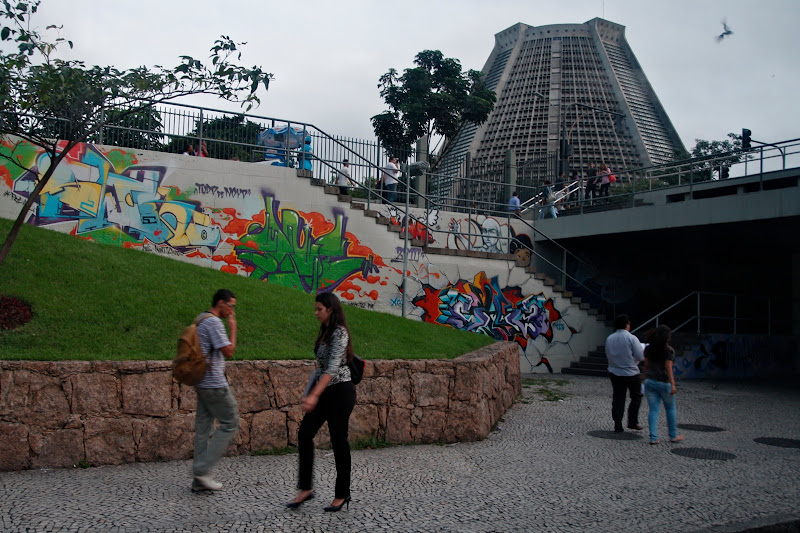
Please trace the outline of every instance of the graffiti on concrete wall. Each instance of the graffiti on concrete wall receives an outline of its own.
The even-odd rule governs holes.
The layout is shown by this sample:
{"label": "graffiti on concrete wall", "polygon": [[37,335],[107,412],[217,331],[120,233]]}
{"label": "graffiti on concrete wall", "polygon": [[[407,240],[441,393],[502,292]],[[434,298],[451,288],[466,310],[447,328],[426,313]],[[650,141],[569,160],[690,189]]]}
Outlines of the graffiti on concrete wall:
{"label": "graffiti on concrete wall", "polygon": [[[408,230],[410,239],[425,241],[430,245],[436,242],[435,234],[433,230],[438,229],[437,225],[439,216],[439,211],[434,209],[425,212],[420,216],[410,212],[408,218]],[[400,233],[401,237],[405,235],[405,227],[406,217],[404,213],[399,211],[396,207],[389,205],[387,208],[389,224],[402,227]]]}
{"label": "graffiti on concrete wall", "polygon": [[[154,244],[167,244],[174,249],[185,250],[201,246],[216,246],[220,240],[219,228],[212,227],[210,218],[201,211],[199,204],[179,197],[180,193],[173,188],[159,186],[167,170],[163,167],[131,164],[122,170],[117,171],[109,158],[93,146],[83,144],[76,147],[56,170],[42,191],[31,222],[39,227],[68,222],[75,222],[75,234],[90,234],[96,232],[103,241],[108,234],[122,232],[127,238],[122,241],[147,241]],[[11,186],[14,195],[26,199],[33,190],[39,175],[49,168],[50,158],[45,152],[26,143],[14,152],[30,165],[30,171],[20,169]]]}
{"label": "graffiti on concrete wall", "polygon": [[413,304],[423,310],[423,320],[444,325],[463,330],[481,333],[500,340],[517,342],[524,351],[530,340],[542,337],[551,343],[556,328],[569,328],[561,320],[561,314],[555,307],[552,299],[546,298],[543,294],[523,296],[520,287],[510,287],[500,288],[497,277],[488,278],[484,272],[479,272],[473,281],[459,280],[455,283],[437,289],[430,285],[423,285],[424,294],[413,299]]}
{"label": "graffiti on concrete wall", "polygon": [[675,376],[681,378],[739,378],[779,376],[792,369],[797,368],[798,360],[796,340],[787,337],[748,335],[711,334],[706,336],[698,343],[677,355],[674,365]]}
{"label": "graffiti on concrete wall", "polygon": [[[234,208],[217,208],[192,199],[193,196],[245,200],[253,196],[252,190],[199,183],[185,192],[164,184],[167,167],[137,164],[135,156],[120,150],[102,151],[93,145],[81,144],[74,149],[57,169],[43,191],[29,222],[40,227],[73,222],[72,234],[82,238],[198,260],[210,259],[215,267],[226,272],[244,275],[313,293],[319,290],[335,290],[348,301],[358,297],[376,300],[379,296],[374,287],[388,283],[378,275],[378,266],[383,266],[382,259],[346,230],[347,218],[341,210],[334,210],[332,222],[317,212],[303,213],[291,208],[282,208],[272,194],[262,190],[259,210],[245,216]],[[37,179],[49,166],[50,158],[42,149],[22,141],[14,146],[5,143],[0,149],[13,154],[28,170],[5,164],[1,176],[15,198],[24,199],[33,191]]]}
{"label": "graffiti on concrete wall", "polygon": [[[334,223],[330,223],[317,213],[304,214],[292,209],[279,209],[279,201],[264,193],[265,207],[263,221],[249,224],[244,234],[240,235],[234,250],[240,262],[252,267],[251,276],[284,286],[300,289],[309,294],[321,289],[333,290],[340,287],[355,275],[365,280],[378,274],[374,253],[368,248],[358,245],[354,237],[348,235],[345,230],[347,219],[341,210],[334,210]],[[375,301],[379,295],[374,289],[368,296]]]}

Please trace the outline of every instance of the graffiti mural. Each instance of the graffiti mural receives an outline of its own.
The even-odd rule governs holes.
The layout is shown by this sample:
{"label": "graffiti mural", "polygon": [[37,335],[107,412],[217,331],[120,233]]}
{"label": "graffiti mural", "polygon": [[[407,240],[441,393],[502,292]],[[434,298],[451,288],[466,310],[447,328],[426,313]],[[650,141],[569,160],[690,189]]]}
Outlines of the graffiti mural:
{"label": "graffiti mural", "polygon": [[[265,208],[263,222],[254,222],[248,225],[245,233],[238,238],[239,244],[234,249],[240,261],[252,267],[251,277],[302,290],[307,293],[313,293],[320,289],[332,290],[340,286],[353,276],[359,274],[361,279],[367,279],[378,272],[374,255],[370,249],[357,245],[354,238],[345,233],[346,218],[342,210],[335,210],[333,227],[317,214],[308,214],[304,217],[297,211],[290,209],[279,210],[279,201],[264,193]],[[369,295],[373,300],[377,299],[377,291],[372,290]]]}
{"label": "graffiti mural", "polygon": [[[120,172],[115,171],[112,162],[94,146],[82,144],[76,147],[57,169],[42,191],[31,223],[40,226],[76,221],[75,234],[82,235],[117,228],[133,240],[167,245],[183,250],[200,246],[214,246],[220,242],[220,229],[211,227],[210,218],[202,212],[197,203],[176,198],[172,189],[159,186],[166,172],[164,167],[132,164]],[[27,198],[34,188],[39,175],[49,168],[51,158],[44,152],[26,143],[14,153],[30,163],[30,171],[22,171],[13,182],[12,191],[20,197]]]}
{"label": "graffiti mural", "polygon": [[688,379],[697,378],[741,378],[783,376],[790,369],[797,368],[800,358],[797,354],[797,341],[788,337],[748,335],[711,334],[706,336],[698,343],[679,353],[673,366],[676,377]]}
{"label": "graffiti mural", "polygon": [[[438,210],[426,211],[422,219],[409,212],[409,219],[408,230],[410,239],[425,241],[429,244],[435,243],[434,233],[428,229],[438,229],[437,225],[439,214]],[[402,228],[400,232],[401,237],[405,235],[405,215],[393,206],[387,206],[389,222],[391,225],[398,226]]]}
{"label": "graffiti mural", "polygon": [[[136,157],[122,150],[102,151],[93,145],[81,144],[71,151],[44,188],[29,223],[39,226],[73,223],[72,234],[81,238],[192,259],[210,259],[214,267],[229,273],[244,275],[312,293],[322,290],[335,290],[347,301],[359,297],[375,301],[378,297],[377,287],[388,284],[378,274],[378,266],[385,266],[381,258],[346,230],[347,218],[341,210],[333,210],[333,222],[316,212],[306,213],[284,207],[266,190],[256,197],[251,190],[195,182],[192,189],[183,191],[163,184],[168,172],[165,166],[137,164]],[[15,145],[4,143],[0,148],[7,154],[13,154],[27,170],[11,165],[1,166],[3,183],[10,189],[3,195],[13,195],[15,203],[21,203],[33,191],[37,179],[49,166],[51,158],[40,148],[21,141]],[[259,200],[249,217],[232,208],[218,208],[190,198],[237,199],[238,205],[247,200]]]}
{"label": "graffiti mural", "polygon": [[423,310],[423,321],[446,325],[458,329],[481,333],[499,340],[516,342],[524,350],[531,339],[543,338],[551,343],[556,328],[569,328],[561,320],[561,314],[555,307],[552,299],[545,298],[543,294],[524,296],[519,287],[500,288],[497,277],[488,278],[484,272],[479,272],[473,281],[459,280],[440,289],[427,285],[423,285],[424,294],[413,299],[413,304]]}

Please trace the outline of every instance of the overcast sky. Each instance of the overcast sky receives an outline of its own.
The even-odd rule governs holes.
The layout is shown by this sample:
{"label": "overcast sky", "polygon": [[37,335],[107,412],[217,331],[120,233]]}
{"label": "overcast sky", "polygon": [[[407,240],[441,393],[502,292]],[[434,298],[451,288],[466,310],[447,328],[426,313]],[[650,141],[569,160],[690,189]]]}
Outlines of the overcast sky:
{"label": "overcast sky", "polygon": [[[94,64],[125,68],[142,65],[176,66],[179,54],[205,58],[214,40],[222,34],[247,43],[243,57],[244,65],[259,65],[276,76],[255,114],[311,123],[330,133],[354,137],[373,137],[369,118],[385,109],[377,90],[377,79],[391,67],[401,70],[411,66],[416,52],[433,48],[460,60],[464,68],[482,69],[493,47],[495,34],[519,22],[534,26],[563,23],[582,23],[598,16],[626,26],[626,38],[687,148],[693,147],[695,138],[723,139],[727,133],[750,127],[754,139],[770,142],[800,137],[798,95],[800,84],[800,55],[797,38],[800,27],[800,0],[573,0],[562,2],[536,0],[409,0],[402,2],[367,0],[246,1],[242,0],[43,0],[36,25],[64,24],[62,35],[76,44],[69,56]],[[735,33],[718,44],[715,37],[721,33],[724,18]],[[215,108],[236,109],[229,104],[207,99],[193,102]]]}

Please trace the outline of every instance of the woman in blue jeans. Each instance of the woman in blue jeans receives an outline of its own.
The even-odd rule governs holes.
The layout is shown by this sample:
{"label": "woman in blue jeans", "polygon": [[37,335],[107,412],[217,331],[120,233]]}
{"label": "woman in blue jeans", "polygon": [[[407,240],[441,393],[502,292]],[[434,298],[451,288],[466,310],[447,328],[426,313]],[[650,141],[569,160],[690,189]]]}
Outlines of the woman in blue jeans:
{"label": "woman in blue jeans", "polygon": [[669,344],[671,337],[671,329],[661,324],[649,336],[648,345],[644,352],[645,393],[649,404],[649,414],[648,418],[650,438],[650,444],[659,444],[657,431],[660,405],[663,401],[666,413],[669,436],[671,442],[679,442],[683,441],[683,436],[677,434],[675,394],[676,390],[673,368],[673,364],[675,357],[675,351]]}

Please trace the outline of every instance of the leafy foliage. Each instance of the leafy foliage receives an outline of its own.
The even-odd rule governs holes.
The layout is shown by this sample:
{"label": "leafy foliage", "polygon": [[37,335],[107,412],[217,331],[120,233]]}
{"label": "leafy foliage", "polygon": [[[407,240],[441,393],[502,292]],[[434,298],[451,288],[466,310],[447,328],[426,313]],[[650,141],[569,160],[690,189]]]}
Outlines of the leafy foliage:
{"label": "leafy foliage", "polygon": [[479,124],[485,121],[492,110],[496,99],[495,93],[486,87],[479,71],[471,70],[463,73],[458,59],[446,58],[437,50],[426,50],[417,54],[414,60],[415,67],[406,69],[401,76],[394,67],[379,78],[380,94],[390,109],[372,117],[372,124],[376,135],[389,153],[403,160],[410,154],[412,144],[425,135],[435,135],[453,137],[464,123],[469,122]]}
{"label": "leafy foliage", "polygon": [[[258,135],[264,128],[257,123],[245,119],[244,115],[238,115],[233,117],[224,117],[204,120],[202,124],[203,140],[206,141],[210,157],[225,159],[235,159],[247,162],[263,161],[263,150],[254,155],[247,145],[257,146]],[[199,136],[201,123],[198,119],[194,128],[186,137],[174,138],[166,145],[166,151],[172,153],[182,153],[189,143],[196,147],[196,140]]]}
{"label": "leafy foliage", "polygon": [[[14,135],[42,147],[50,158],[50,164],[29,196],[0,251],[0,265],[4,261],[29,210],[64,157],[79,143],[97,139],[102,129],[108,126],[129,128],[145,115],[152,122],[154,104],[192,94],[213,94],[230,101],[239,102],[249,110],[260,102],[256,91],[262,86],[267,90],[272,76],[257,66],[247,68],[239,65],[242,43],[237,43],[227,36],[221,36],[210,49],[210,66],[188,55],[180,56],[180,62],[174,69],[157,66],[121,70],[108,66],[86,66],[83,61],[58,59],[53,55],[62,44],[72,47],[72,43],[59,35],[61,27],[49,26],[44,32],[56,32],[56,38],[50,43],[32,24],[32,17],[38,12],[40,0],[1,1],[0,6],[0,42],[13,51],[7,53],[0,49],[0,136]],[[157,140],[158,136],[139,135],[135,142],[147,144]],[[7,159],[17,165],[13,153]]]}
{"label": "leafy foliage", "polygon": [[664,175],[664,181],[673,185],[677,183],[678,178],[673,167],[682,163],[686,163],[686,174],[691,166],[692,181],[708,181],[714,179],[715,173],[718,178],[723,177],[729,168],[735,163],[742,161],[744,156],[741,150],[741,136],[734,133],[728,133],[726,140],[721,141],[715,140],[709,141],[701,139],[695,139],[695,145],[690,152],[682,151],[676,151],[671,162],[666,165],[667,170],[655,172],[654,176]]}

